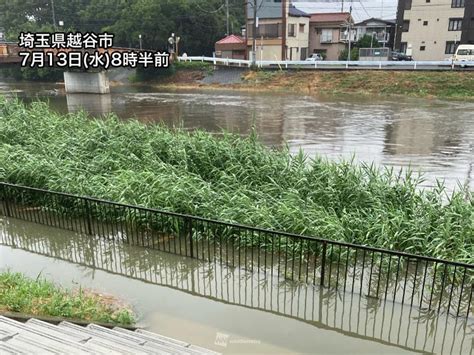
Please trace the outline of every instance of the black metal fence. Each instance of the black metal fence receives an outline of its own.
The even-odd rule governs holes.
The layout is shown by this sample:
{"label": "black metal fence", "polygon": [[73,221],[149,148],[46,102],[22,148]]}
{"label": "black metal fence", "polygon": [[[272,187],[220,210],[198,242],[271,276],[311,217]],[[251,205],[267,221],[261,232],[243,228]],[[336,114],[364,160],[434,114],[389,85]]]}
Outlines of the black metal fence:
{"label": "black metal fence", "polygon": [[[474,325],[473,318],[438,316],[436,312],[406,307],[396,303],[367,298],[347,293],[340,295],[333,290],[302,283],[298,284],[265,277],[261,274],[246,273],[239,269],[233,269],[217,263],[209,263],[183,257],[137,248],[121,242],[106,240],[100,237],[72,232],[51,233],[50,228],[25,228],[21,221],[10,219],[0,223],[0,245],[12,247],[10,257],[17,255],[25,256],[19,250],[54,259],[52,265],[57,265],[57,260],[77,264],[81,273],[85,272],[84,267],[152,284],[163,286],[216,301],[275,314],[306,323],[318,328],[335,331],[348,336],[394,346],[399,349],[425,353],[470,354],[474,349],[470,330]],[[132,286],[139,292],[140,283]]]}
{"label": "black metal fence", "polygon": [[472,313],[472,297],[474,289],[474,265],[447,261],[395,251],[369,247],[228,223],[187,215],[134,206],[91,198],[4,183],[0,183],[1,208],[0,214],[11,217],[78,232],[189,257],[209,262],[218,262],[232,268],[239,268],[273,277],[299,282],[310,283],[338,291],[355,293],[374,299],[391,301],[418,307],[435,312],[446,312],[455,316],[469,317]]}

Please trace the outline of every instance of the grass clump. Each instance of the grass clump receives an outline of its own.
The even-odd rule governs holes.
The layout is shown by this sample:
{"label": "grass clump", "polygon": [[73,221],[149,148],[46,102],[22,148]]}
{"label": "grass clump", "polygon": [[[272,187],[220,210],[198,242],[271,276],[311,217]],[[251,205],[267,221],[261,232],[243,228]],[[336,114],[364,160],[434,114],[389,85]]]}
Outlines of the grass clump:
{"label": "grass clump", "polygon": [[372,165],[344,161],[334,162],[318,157],[309,161],[303,152],[293,157],[287,149],[277,150],[266,148],[253,134],[246,138],[224,133],[220,138],[202,131],[187,132],[168,128],[162,125],[147,126],[136,121],[124,122],[113,116],[103,119],[89,119],[85,113],[59,114],[51,111],[45,103],[35,102],[28,106],[18,100],[0,99],[0,180],[30,186],[100,198],[266,228],[403,251],[470,263],[474,263],[474,204],[471,192],[461,188],[447,199],[442,183],[436,189],[422,190],[418,187],[422,179],[409,172],[404,176],[389,169],[379,169]]}
{"label": "grass clump", "polygon": [[112,299],[80,289],[76,291],[71,291],[60,288],[50,282],[40,278],[33,280],[19,273],[5,272],[0,273],[0,311],[17,312],[30,315],[60,317],[87,321],[92,322],[100,322],[126,325],[130,325],[134,323],[134,318],[132,312]]}

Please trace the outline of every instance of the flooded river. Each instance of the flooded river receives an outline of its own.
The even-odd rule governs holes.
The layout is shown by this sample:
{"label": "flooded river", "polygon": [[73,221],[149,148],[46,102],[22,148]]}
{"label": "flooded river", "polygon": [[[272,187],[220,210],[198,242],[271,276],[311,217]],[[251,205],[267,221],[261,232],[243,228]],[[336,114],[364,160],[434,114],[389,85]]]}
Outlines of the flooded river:
{"label": "flooded river", "polygon": [[465,184],[474,190],[474,103],[427,99],[354,97],[346,95],[316,98],[297,95],[266,93],[250,93],[220,90],[191,90],[159,91],[150,87],[129,86],[125,85],[113,87],[111,95],[75,94],[64,94],[61,85],[5,82],[0,80],[0,93],[15,93],[29,101],[35,98],[47,98],[53,108],[61,112],[74,111],[83,108],[96,117],[112,112],[125,119],[133,117],[145,122],[160,122],[189,129],[199,128],[214,132],[224,130],[247,135],[251,127],[255,126],[263,143],[272,146],[281,146],[286,141],[293,152],[301,148],[311,156],[320,154],[331,159],[348,158],[354,156],[357,161],[374,162],[381,165],[405,168],[411,166],[414,170],[424,172],[426,176],[425,186],[433,186],[437,178],[445,181],[451,191],[458,183]]}
{"label": "flooded river", "polygon": [[347,293],[334,294],[326,289],[274,279],[261,274],[226,268],[218,263],[207,263],[154,250],[147,249],[18,220],[5,218],[0,221],[0,271],[8,269],[21,272],[33,278],[40,275],[67,287],[86,287],[119,297],[129,302],[138,315],[139,325],[156,332],[225,353],[287,353],[292,352],[325,354],[330,353],[397,354],[426,352],[464,354],[473,352],[473,318],[433,317],[412,307],[402,306],[395,302],[374,302],[367,298]]}
{"label": "flooded river", "polygon": [[[402,306],[396,302],[373,303],[370,299],[353,294],[333,294],[324,289],[270,278],[214,264],[21,221],[0,217],[0,271],[10,269],[34,277],[41,275],[69,288],[81,286],[117,296],[129,302],[138,315],[139,324],[159,333],[226,353],[352,353],[395,354],[427,352],[465,354],[473,353],[473,318],[434,317],[413,307]],[[263,142],[270,146],[282,146],[286,141],[293,152],[301,148],[311,156],[320,154],[331,159],[349,158],[397,168],[411,167],[426,174],[425,186],[432,186],[437,178],[445,180],[450,190],[460,183],[474,190],[474,103],[413,99],[390,99],[346,96],[313,98],[300,95],[193,90],[159,91],[150,87],[124,86],[113,87],[111,95],[65,95],[60,85],[5,82],[0,80],[0,94],[16,94],[29,102],[35,98],[48,99],[52,108],[61,112],[70,112],[85,108],[93,117],[113,112],[123,119],[132,117],[147,123],[162,122],[187,129],[201,128],[213,132],[225,130],[245,135],[255,126]]]}

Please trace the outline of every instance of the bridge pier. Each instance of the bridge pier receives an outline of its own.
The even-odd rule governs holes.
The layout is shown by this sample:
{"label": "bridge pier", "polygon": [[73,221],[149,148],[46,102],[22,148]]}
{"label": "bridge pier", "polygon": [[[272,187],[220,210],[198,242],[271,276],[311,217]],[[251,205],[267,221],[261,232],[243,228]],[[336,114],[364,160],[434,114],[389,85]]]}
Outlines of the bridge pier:
{"label": "bridge pier", "polygon": [[65,89],[66,93],[85,93],[106,94],[110,93],[110,89],[109,80],[107,76],[105,70],[101,72],[64,72],[64,77]]}

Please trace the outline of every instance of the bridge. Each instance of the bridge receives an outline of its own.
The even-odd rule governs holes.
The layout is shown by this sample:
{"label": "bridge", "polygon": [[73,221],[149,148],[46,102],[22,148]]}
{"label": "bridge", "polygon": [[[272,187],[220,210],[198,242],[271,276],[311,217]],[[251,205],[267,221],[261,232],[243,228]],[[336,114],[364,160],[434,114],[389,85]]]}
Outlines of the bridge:
{"label": "bridge", "polygon": [[[20,47],[16,42],[4,42],[0,44],[0,67],[9,66],[18,66],[25,61],[25,56],[20,55],[20,52],[38,52],[51,53],[49,59],[56,63],[58,62],[57,53],[79,52],[83,54],[87,52],[90,54],[96,52],[100,55],[106,53],[110,54],[115,53],[145,52],[148,50],[142,50],[134,48],[117,47],[88,49],[54,48],[42,48],[33,50]],[[64,79],[66,92],[71,93],[96,93],[103,94],[111,92],[108,78],[105,71],[99,68],[92,67],[91,70],[83,70],[80,65],[74,72],[71,68],[66,66],[64,73]]]}

